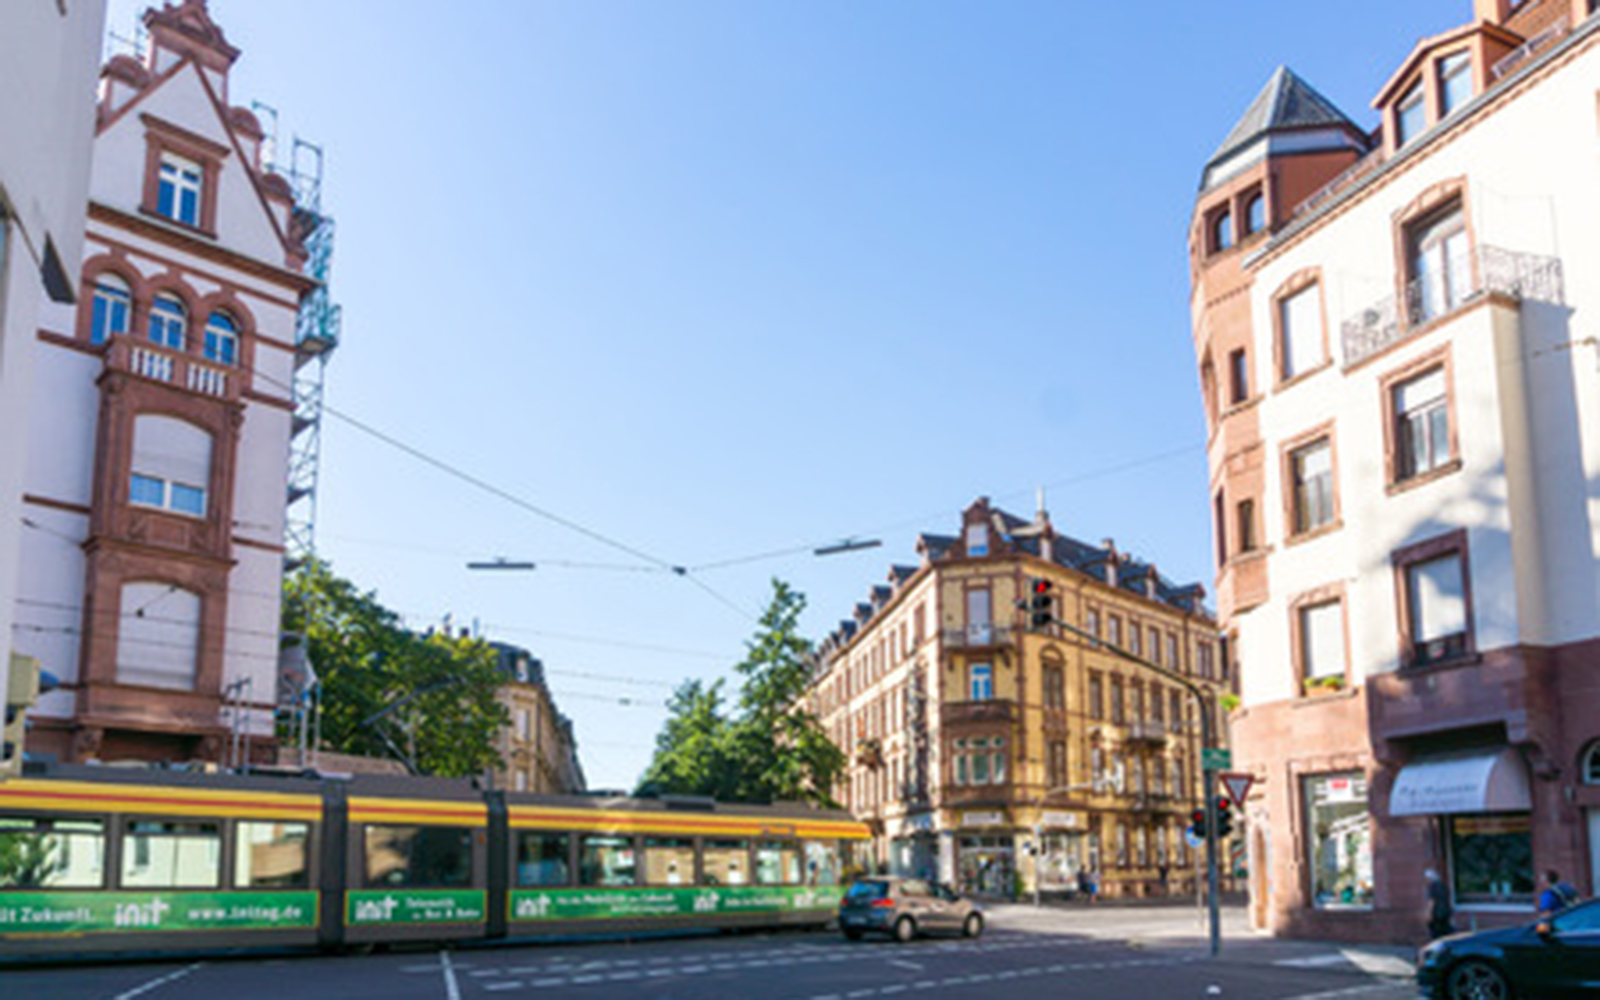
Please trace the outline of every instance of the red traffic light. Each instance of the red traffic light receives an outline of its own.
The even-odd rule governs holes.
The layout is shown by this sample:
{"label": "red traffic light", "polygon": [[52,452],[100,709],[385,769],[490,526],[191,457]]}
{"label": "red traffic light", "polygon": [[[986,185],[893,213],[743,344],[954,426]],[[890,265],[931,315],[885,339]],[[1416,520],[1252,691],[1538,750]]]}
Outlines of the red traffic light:
{"label": "red traffic light", "polygon": [[1191,820],[1196,827],[1203,828],[1206,820],[1206,812],[1202,809],[1197,809],[1191,813]]}
{"label": "red traffic light", "polygon": [[1053,585],[1050,580],[1043,578],[1034,578],[1032,581],[1032,592],[1037,595],[1047,594],[1052,589]]}
{"label": "red traffic light", "polygon": [[1225,797],[1219,797],[1216,803],[1216,807],[1219,812],[1227,812],[1232,806],[1231,800]]}

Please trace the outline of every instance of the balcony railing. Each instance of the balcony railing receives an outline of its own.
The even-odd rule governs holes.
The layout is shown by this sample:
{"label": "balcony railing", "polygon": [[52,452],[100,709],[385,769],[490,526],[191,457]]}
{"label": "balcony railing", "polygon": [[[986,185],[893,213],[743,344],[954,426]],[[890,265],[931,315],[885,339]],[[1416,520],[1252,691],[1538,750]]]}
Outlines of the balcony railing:
{"label": "balcony railing", "polygon": [[990,699],[987,700],[945,703],[941,709],[941,723],[946,726],[974,723],[1013,722],[1019,718],[1019,710],[1016,702],[1008,699]]}
{"label": "balcony railing", "polygon": [[1167,726],[1164,722],[1145,720],[1136,720],[1128,723],[1124,738],[1125,742],[1163,744],[1167,741],[1168,734]]}
{"label": "balcony railing", "polygon": [[1449,263],[1438,273],[1425,274],[1405,284],[1403,308],[1397,305],[1396,296],[1388,296],[1345,320],[1340,328],[1344,366],[1348,368],[1416,333],[1420,328],[1467,305],[1486,293],[1498,293],[1520,301],[1564,302],[1564,279],[1560,258],[1516,252],[1493,246],[1481,246]]}
{"label": "balcony railing", "polygon": [[1495,63],[1491,69],[1492,76],[1498,81],[1522,66],[1566,36],[1570,27],[1567,16],[1562,16],[1514,50]]}
{"label": "balcony railing", "polygon": [[182,387],[199,394],[220,398],[232,398],[240,388],[232,370],[182,353],[137,340],[130,336],[113,337],[107,363],[112,367],[125,369],[140,378]]}

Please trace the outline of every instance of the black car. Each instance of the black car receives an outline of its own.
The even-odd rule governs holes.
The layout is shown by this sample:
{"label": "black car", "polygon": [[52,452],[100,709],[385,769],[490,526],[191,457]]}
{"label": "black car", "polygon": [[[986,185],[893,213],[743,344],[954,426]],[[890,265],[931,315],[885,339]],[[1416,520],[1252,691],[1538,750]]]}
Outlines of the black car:
{"label": "black car", "polygon": [[1591,900],[1563,911],[1552,918],[1519,927],[1442,938],[1424,947],[1419,954],[1417,979],[1424,996],[1446,1000],[1559,1000],[1600,997],[1600,900]]}

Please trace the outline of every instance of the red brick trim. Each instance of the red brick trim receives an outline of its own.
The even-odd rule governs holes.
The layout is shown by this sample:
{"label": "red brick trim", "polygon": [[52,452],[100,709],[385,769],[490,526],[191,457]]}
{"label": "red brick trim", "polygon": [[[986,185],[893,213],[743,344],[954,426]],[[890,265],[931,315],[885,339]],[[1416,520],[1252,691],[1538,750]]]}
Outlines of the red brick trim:
{"label": "red brick trim", "polygon": [[[145,112],[139,118],[146,127],[146,167],[140,212],[155,216],[180,229],[193,231],[212,239],[217,237],[216,214],[217,197],[222,161],[232,152],[228,147]],[[158,212],[159,168],[163,155],[169,153],[197,163],[203,170],[197,223],[191,224]]]}
{"label": "red brick trim", "polygon": [[[319,282],[309,276],[246,256],[216,244],[194,240],[192,233],[161,216],[150,218],[91,201],[89,205],[89,218],[125,229],[136,235],[150,239],[180,252],[194,255],[218,265],[236,269],[255,277],[275,283],[303,294],[318,287]],[[91,238],[100,239],[100,234],[91,232]]]}

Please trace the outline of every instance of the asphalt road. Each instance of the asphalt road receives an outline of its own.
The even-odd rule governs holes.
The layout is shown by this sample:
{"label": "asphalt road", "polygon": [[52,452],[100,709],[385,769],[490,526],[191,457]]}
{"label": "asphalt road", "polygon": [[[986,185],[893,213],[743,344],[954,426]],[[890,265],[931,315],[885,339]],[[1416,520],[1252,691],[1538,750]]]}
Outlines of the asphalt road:
{"label": "asphalt road", "polygon": [[1112,1000],[1341,1000],[1399,1000],[1416,996],[1405,982],[1377,979],[1352,966],[1331,949],[1247,950],[1243,957],[1211,962],[1193,941],[1145,942],[1072,932],[1073,920],[1040,920],[1016,911],[993,914],[990,930],[980,940],[932,939],[901,946],[883,941],[848,942],[832,933],[808,932],[406,952],[353,956],[210,958],[201,961],[21,968],[0,971],[0,995],[31,1000],[318,1000],[324,998],[403,1000],[511,1000],[555,997],[588,1000],[873,1000],[880,998],[1106,997]]}

